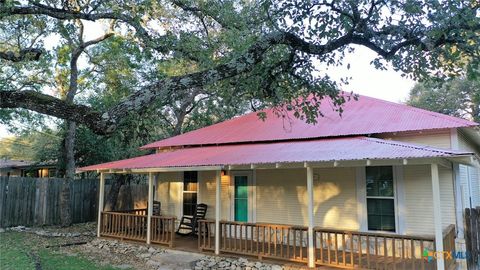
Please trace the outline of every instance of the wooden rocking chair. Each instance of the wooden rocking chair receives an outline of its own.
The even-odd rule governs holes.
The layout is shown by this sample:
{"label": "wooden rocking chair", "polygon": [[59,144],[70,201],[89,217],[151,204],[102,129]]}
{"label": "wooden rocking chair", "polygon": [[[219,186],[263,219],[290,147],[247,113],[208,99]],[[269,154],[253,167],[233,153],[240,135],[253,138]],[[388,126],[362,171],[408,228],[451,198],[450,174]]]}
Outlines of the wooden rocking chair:
{"label": "wooden rocking chair", "polygon": [[203,219],[205,218],[208,206],[207,205],[202,203],[203,204],[197,204],[193,216],[183,216],[180,222],[180,224],[176,232],[177,234],[182,235],[186,235],[197,234],[198,230],[198,221]]}

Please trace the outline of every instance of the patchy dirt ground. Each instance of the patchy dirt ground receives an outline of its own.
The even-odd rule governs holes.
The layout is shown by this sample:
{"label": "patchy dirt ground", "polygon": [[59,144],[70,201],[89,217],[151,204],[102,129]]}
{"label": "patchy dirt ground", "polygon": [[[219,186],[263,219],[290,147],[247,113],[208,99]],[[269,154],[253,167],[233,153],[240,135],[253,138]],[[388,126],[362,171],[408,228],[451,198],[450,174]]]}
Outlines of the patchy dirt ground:
{"label": "patchy dirt ground", "polygon": [[67,228],[57,227],[28,228],[22,227],[17,227],[6,229],[0,229],[0,269],[4,270],[11,269],[30,269],[41,270],[45,269],[66,270],[84,270],[97,269],[101,270],[122,269],[162,270],[167,269],[190,269],[201,270],[208,269],[259,270],[302,269],[291,265],[277,265],[264,261],[248,260],[244,258],[205,256],[205,254],[168,249],[158,246],[148,246],[142,243],[126,242],[110,239],[100,239],[95,237],[96,227],[95,223],[77,224]]}

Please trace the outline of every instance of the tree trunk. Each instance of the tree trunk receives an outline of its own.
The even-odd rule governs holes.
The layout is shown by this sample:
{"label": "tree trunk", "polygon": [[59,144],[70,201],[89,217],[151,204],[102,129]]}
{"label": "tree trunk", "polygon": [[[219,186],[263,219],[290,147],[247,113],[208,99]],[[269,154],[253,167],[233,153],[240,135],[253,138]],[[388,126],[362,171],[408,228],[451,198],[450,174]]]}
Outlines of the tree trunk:
{"label": "tree trunk", "polygon": [[105,203],[105,208],[104,206],[105,211],[110,211],[117,210],[116,207],[119,193],[122,185],[124,185],[127,181],[127,175],[119,174],[121,175],[114,175],[113,180],[113,182],[109,191],[107,195]]}
{"label": "tree trunk", "polygon": [[65,179],[62,186],[60,198],[60,206],[61,226],[68,226],[72,224],[72,216],[70,200],[71,194],[70,186],[73,181],[75,173],[75,167],[74,148],[75,144],[76,124],[75,122],[67,121],[66,124],[67,126],[65,136],[63,149],[64,153],[63,153],[65,165]]}

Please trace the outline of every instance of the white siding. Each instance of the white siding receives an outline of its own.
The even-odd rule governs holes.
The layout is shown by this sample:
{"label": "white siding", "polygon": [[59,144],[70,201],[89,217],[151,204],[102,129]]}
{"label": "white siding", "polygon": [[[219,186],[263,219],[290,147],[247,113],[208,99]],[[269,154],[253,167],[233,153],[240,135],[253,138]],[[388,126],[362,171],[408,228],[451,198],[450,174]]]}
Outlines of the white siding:
{"label": "white siding", "polygon": [[182,211],[182,201],[183,179],[182,180],[183,172],[173,172],[171,173],[161,173],[157,174],[157,188],[155,199],[161,202],[161,210],[163,215],[169,215],[180,216]]}
{"label": "white siding", "polygon": [[[460,174],[460,182],[461,186],[464,205],[463,206],[464,208],[469,207],[475,207],[480,206],[480,169],[472,166],[461,165],[459,166]],[[473,152],[480,156],[479,147],[473,143],[460,129],[458,132],[458,145],[460,150],[464,150]]]}
{"label": "white siding", "polygon": [[[306,182],[306,169],[280,169],[276,170],[258,170],[256,179],[257,183],[257,221],[261,222],[300,225],[307,225],[308,220],[307,207]],[[327,169],[314,169],[314,210],[315,226],[357,230],[359,226],[356,207],[355,174],[354,168],[331,168]]]}
{"label": "white siding", "polygon": [[462,193],[463,208],[467,208],[480,206],[480,174],[479,169],[471,166],[459,165],[460,182]]}
{"label": "white siding", "polygon": [[477,154],[478,155],[480,155],[480,146],[476,145],[471,139],[469,139],[465,133],[459,129],[457,132],[458,143],[458,147],[460,150],[464,150],[473,152]]}
{"label": "white siding", "polygon": [[[256,170],[256,222],[298,225],[306,225],[308,217],[307,212],[306,181],[306,169],[284,169]],[[314,170],[314,196],[315,226],[352,230],[359,230],[361,221],[357,215],[356,180],[355,168],[323,168]],[[429,165],[411,165],[403,167],[403,175],[405,190],[405,210],[404,221],[406,234],[422,234],[431,235],[434,229],[433,218],[431,172]],[[182,203],[182,173],[162,173],[158,176],[156,199],[162,201],[162,210],[164,214],[180,216]],[[451,224],[455,224],[455,215],[453,191],[452,171],[443,167],[439,167],[443,228]],[[215,172],[199,172],[198,201],[208,204],[207,218],[214,218],[215,208]],[[230,176],[222,176],[222,219],[229,220],[231,216],[230,201]]]}
{"label": "white siding", "polygon": [[256,175],[257,191],[256,189],[257,197],[256,206],[257,204],[256,218],[257,222],[302,225],[307,225],[307,218],[306,203],[307,198],[305,197],[306,189],[306,169],[277,169],[275,170],[257,170]]}
{"label": "white siding", "polygon": [[[417,165],[413,166],[404,166],[405,200],[406,208],[405,219],[406,234],[432,234],[434,227],[433,215],[431,171],[429,165]],[[442,223],[444,228],[451,224],[455,224],[455,214],[453,190],[453,181],[452,170],[443,167],[439,167],[439,171],[441,195]]]}
{"label": "white siding", "polygon": [[[215,202],[216,178],[216,171],[203,171],[199,173],[199,179],[198,202],[207,204],[208,208],[206,217],[210,219],[215,219],[215,211],[216,207]],[[230,181],[228,176],[222,176],[221,181],[221,204],[222,202],[221,218],[228,221],[230,214],[230,204],[229,189]]]}
{"label": "white siding", "polygon": [[434,147],[450,149],[451,145],[450,130],[444,130],[442,131],[433,132],[413,133],[407,133],[385,134],[381,134],[377,137],[384,139],[392,140],[397,141],[409,143],[421,145],[425,145]]}

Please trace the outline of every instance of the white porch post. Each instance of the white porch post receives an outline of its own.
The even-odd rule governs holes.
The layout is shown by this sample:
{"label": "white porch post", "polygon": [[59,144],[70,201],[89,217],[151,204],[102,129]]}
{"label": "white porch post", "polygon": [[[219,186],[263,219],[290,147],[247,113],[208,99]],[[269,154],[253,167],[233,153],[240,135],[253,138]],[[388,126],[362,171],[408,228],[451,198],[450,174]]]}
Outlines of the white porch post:
{"label": "white porch post", "polygon": [[464,218],[463,213],[464,209],[463,204],[464,204],[463,195],[461,184],[460,167],[458,163],[453,163],[454,179],[454,194],[455,202],[456,222],[457,236],[457,240],[462,239],[464,239]]}
{"label": "white porch post", "polygon": [[[437,254],[443,254],[443,239],[442,226],[441,207],[440,190],[439,177],[438,164],[431,164],[432,189],[433,193],[433,200],[434,218],[435,240],[435,245]],[[439,255],[437,259],[437,270],[444,270],[445,268],[443,256]]]}
{"label": "white porch post", "polygon": [[147,244],[150,244],[151,242],[151,219],[153,211],[153,182],[154,178],[153,173],[150,172],[148,175],[148,201],[147,208],[148,206],[147,213]]}
{"label": "white porch post", "polygon": [[104,201],[105,177],[104,173],[100,173],[99,190],[99,195],[98,210],[97,229],[97,237],[100,237],[101,229],[101,224],[102,214],[101,216],[104,206]]}
{"label": "white porch post", "polygon": [[216,173],[216,194],[215,215],[215,253],[217,256],[220,252],[220,226],[221,206],[221,170],[217,170]]}
{"label": "white porch post", "polygon": [[314,242],[313,228],[314,226],[314,213],[313,206],[314,202],[313,181],[313,171],[312,167],[307,167],[307,179],[308,213],[308,267],[313,268],[315,267],[315,263]]}

